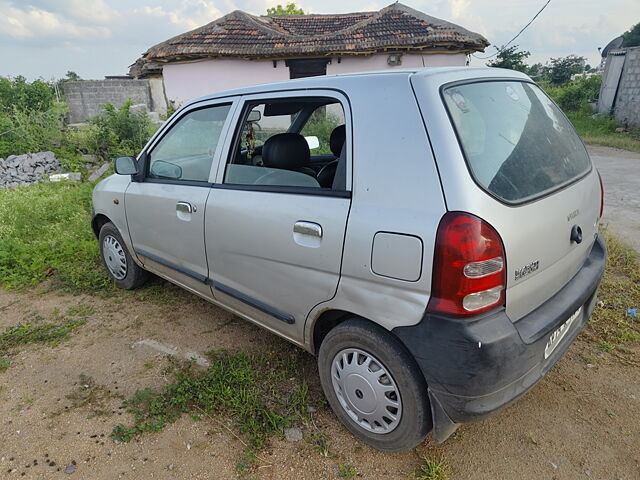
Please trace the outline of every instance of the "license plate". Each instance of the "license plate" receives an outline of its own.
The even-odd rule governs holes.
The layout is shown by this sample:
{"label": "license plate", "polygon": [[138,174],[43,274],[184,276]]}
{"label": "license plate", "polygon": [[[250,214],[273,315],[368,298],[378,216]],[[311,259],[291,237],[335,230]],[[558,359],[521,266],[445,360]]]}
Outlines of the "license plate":
{"label": "license plate", "polygon": [[582,307],[580,307],[558,328],[551,334],[545,348],[544,354],[544,358],[547,359],[561,342],[564,337],[567,333],[574,322],[579,318],[582,311]]}

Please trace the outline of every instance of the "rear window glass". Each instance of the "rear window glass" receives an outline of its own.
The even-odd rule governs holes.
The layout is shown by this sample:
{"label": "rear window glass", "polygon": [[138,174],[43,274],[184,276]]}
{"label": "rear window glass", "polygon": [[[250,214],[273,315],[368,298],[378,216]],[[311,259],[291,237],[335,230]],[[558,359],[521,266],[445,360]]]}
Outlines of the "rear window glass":
{"label": "rear window glass", "polygon": [[477,182],[490,193],[507,202],[518,203],[537,197],[571,182],[588,171],[591,165],[586,149],[572,126],[551,100],[536,85],[524,82],[490,81],[451,86],[444,90],[444,100],[455,128],[472,174]]}

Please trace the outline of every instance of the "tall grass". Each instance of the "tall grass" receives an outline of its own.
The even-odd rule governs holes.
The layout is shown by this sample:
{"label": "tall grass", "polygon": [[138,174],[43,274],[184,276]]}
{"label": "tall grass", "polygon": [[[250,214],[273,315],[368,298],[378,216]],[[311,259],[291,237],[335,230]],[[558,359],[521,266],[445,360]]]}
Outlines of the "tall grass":
{"label": "tall grass", "polygon": [[100,265],[98,246],[90,226],[91,218],[91,195],[93,183],[42,183],[15,189],[0,189],[0,285],[6,288],[15,288],[35,285],[49,277],[58,285],[70,291],[94,292],[108,287],[111,283]]}

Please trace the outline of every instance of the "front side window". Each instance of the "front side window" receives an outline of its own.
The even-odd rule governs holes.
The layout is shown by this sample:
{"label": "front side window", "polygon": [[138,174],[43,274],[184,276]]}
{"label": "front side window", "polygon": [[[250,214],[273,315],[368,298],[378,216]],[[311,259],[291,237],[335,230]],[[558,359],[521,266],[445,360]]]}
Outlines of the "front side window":
{"label": "front side window", "polygon": [[572,126],[554,103],[534,84],[517,81],[486,81],[453,86],[444,89],[443,96],[473,177],[480,186],[497,197],[509,203],[518,203],[532,199],[568,184],[590,170],[591,164],[586,149]]}
{"label": "front side window", "polygon": [[224,184],[288,187],[302,187],[345,191],[346,158],[342,158],[342,166],[338,157],[331,154],[330,139],[334,131],[333,139],[334,149],[341,150],[345,140],[344,112],[341,104],[333,98],[282,98],[259,102],[251,102],[246,105],[238,127],[235,142],[225,170]]}
{"label": "front side window", "polygon": [[150,178],[189,181],[208,181],[212,163],[224,124],[230,109],[231,104],[226,104],[203,108],[189,112],[176,123],[154,148],[150,154],[148,177]]}

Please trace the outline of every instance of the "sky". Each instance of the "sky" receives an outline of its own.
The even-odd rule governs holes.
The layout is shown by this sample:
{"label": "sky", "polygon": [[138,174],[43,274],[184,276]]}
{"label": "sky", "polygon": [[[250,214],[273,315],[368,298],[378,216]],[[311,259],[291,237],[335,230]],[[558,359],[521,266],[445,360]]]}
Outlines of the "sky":
{"label": "sky", "polygon": [[[265,0],[0,0],[0,76],[53,79],[63,77],[67,71],[73,71],[86,79],[99,79],[105,76],[127,74],[129,66],[150,47],[174,36],[205,24],[231,11],[238,9],[254,14],[265,14],[268,7],[287,1]],[[551,58],[574,54],[586,57],[588,63],[595,66],[599,61],[598,49],[640,21],[640,0],[551,0],[550,4],[536,20],[514,43],[532,53],[526,63],[546,62]],[[405,4],[430,15],[450,21],[483,35],[494,45],[505,45],[534,15],[547,0],[402,0]],[[379,2],[367,0],[301,0],[296,3],[308,13],[337,13],[378,10],[389,4],[390,0]],[[489,46],[485,54],[479,53],[476,57],[484,57],[497,51]],[[484,65],[486,60],[472,58],[472,65]]]}

